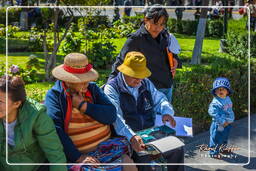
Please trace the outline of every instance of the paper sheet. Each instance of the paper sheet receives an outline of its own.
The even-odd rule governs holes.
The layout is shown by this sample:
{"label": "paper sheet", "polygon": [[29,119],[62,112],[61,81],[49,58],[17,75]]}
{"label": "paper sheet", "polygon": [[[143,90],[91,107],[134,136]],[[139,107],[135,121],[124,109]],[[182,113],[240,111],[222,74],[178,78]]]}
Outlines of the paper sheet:
{"label": "paper sheet", "polygon": [[[176,127],[174,128],[171,126],[169,122],[166,122],[166,125],[172,128],[176,131],[176,136],[188,136],[192,137],[193,136],[192,127],[192,118],[180,117],[178,117],[174,116],[174,118],[176,122]],[[155,124],[155,126],[162,126],[163,124],[162,120],[162,116],[160,115],[156,115]]]}

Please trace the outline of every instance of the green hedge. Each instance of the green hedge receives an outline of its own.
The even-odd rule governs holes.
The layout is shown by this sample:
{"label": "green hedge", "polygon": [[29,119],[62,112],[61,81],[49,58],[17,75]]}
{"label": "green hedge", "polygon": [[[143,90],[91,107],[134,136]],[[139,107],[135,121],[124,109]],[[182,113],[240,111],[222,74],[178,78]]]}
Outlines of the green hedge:
{"label": "green hedge", "polygon": [[[183,20],[179,23],[177,23],[177,20],[173,18],[170,18],[167,23],[167,29],[172,33],[177,33],[184,34],[192,36],[192,35],[195,36],[196,34],[198,24],[198,20]],[[205,36],[208,37],[217,37],[219,38],[223,36],[223,22],[220,20],[208,20],[206,24]]]}
{"label": "green hedge", "polygon": [[133,23],[135,25],[135,29],[138,29],[140,26],[143,20],[143,15],[129,16],[124,15],[122,19],[123,21],[123,23],[128,24],[129,23]]}
{"label": "green hedge", "polygon": [[223,36],[223,21],[221,20],[210,20],[208,23],[207,29],[208,27],[209,35],[207,36],[214,37],[219,37],[219,38]]}
{"label": "green hedge", "polygon": [[0,53],[5,53],[5,46],[6,40],[4,38],[0,37]]}
{"label": "green hedge", "polygon": [[[12,8],[8,10],[8,23],[17,22],[19,22],[19,19],[20,13],[22,9],[20,8]],[[4,8],[0,8],[0,24],[4,24],[5,26],[6,22],[6,9]]]}
{"label": "green hedge", "polygon": [[[249,48],[248,41],[248,33],[246,32],[240,33],[240,34],[234,31],[230,31],[227,35],[227,50],[230,54],[242,59],[247,59],[248,57],[248,46]],[[256,34],[255,32],[251,32],[250,39],[251,42],[250,47],[250,53],[252,58],[256,58]]]}
{"label": "green hedge", "polygon": [[182,21],[183,29],[183,33],[189,35],[194,35],[196,34],[197,26],[198,22],[193,21],[189,20],[184,20],[186,21]]}

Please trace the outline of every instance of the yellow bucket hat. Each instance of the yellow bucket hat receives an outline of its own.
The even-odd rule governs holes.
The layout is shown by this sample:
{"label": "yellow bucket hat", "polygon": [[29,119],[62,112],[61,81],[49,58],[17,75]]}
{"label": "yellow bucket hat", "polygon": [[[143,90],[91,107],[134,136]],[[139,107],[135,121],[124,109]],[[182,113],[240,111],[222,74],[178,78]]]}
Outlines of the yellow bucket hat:
{"label": "yellow bucket hat", "polygon": [[128,52],[125,57],[123,64],[120,65],[117,69],[124,74],[129,76],[135,78],[143,79],[150,76],[151,74],[150,70],[147,68],[146,63],[146,59],[144,55],[142,53],[133,51],[132,52]]}

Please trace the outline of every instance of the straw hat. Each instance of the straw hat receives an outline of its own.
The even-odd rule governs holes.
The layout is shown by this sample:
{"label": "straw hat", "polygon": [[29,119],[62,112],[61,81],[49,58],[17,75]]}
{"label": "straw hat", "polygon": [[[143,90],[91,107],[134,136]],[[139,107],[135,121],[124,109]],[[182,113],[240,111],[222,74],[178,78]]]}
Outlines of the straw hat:
{"label": "straw hat", "polygon": [[151,74],[150,70],[147,68],[146,63],[146,59],[144,55],[142,53],[133,51],[134,52],[129,52],[127,53],[125,58],[123,64],[116,68],[124,74],[134,78],[138,78],[143,79],[150,76]]}
{"label": "straw hat", "polygon": [[66,82],[75,83],[79,83],[93,81],[97,80],[98,76],[98,75],[97,71],[93,69],[91,64],[88,63],[88,59],[84,54],[78,53],[71,53],[67,55],[66,55],[64,59],[64,64],[58,66],[53,69],[52,73],[54,77],[58,79]]}

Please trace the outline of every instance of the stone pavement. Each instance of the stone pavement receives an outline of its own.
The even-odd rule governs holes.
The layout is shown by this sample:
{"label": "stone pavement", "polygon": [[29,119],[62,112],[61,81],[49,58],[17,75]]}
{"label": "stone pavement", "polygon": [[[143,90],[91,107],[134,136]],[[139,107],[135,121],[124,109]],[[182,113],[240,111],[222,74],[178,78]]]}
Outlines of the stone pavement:
{"label": "stone pavement", "polygon": [[[228,156],[224,156],[222,160],[214,159],[208,157],[208,151],[199,151],[199,147],[196,146],[204,144],[209,144],[209,131],[199,134],[189,139],[190,138],[185,139],[185,155],[186,171],[210,171],[214,170],[221,171],[243,171],[245,170],[256,171],[256,114],[250,116],[250,121],[251,125],[250,136],[251,141],[250,142],[250,162],[248,165],[248,158],[249,154],[248,135],[248,117],[235,121],[231,130],[230,134],[228,147],[236,146],[240,149],[235,151]],[[189,163],[194,163],[194,165],[189,165]],[[201,165],[206,164],[208,165]]]}

